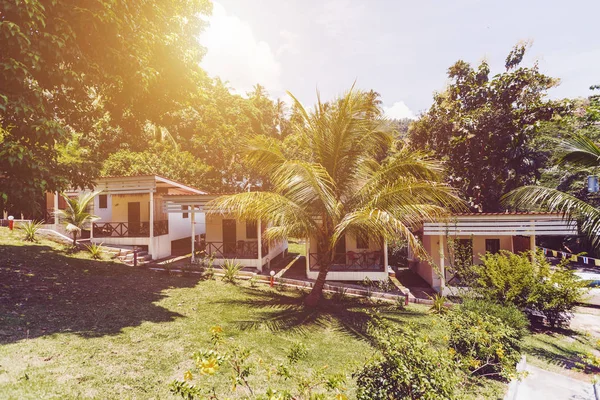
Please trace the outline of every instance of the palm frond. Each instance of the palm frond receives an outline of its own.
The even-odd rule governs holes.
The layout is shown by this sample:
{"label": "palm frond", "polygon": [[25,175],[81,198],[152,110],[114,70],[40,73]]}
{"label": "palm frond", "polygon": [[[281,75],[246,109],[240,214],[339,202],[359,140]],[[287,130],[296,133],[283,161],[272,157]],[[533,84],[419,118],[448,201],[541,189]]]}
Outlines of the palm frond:
{"label": "palm frond", "polygon": [[589,138],[582,135],[577,135],[575,137],[563,140],[559,144],[560,150],[565,153],[558,159],[557,164],[559,165],[572,164],[583,168],[600,166],[600,147]]}
{"label": "palm frond", "polygon": [[292,160],[284,163],[271,177],[271,181],[276,191],[296,204],[306,206],[314,205],[318,202],[316,209],[325,209],[330,215],[335,215],[337,208],[337,201],[335,195],[335,183],[329,174],[321,165],[300,161]]}
{"label": "palm frond", "polygon": [[271,138],[264,136],[256,136],[247,142],[244,150],[246,163],[257,171],[266,175],[270,175],[274,170],[286,161],[286,158],[281,148],[281,144],[273,138]]}
{"label": "palm frond", "polygon": [[342,220],[335,228],[331,241],[332,248],[342,236],[347,233],[355,233],[360,232],[376,238],[390,241],[399,239],[404,239],[413,252],[417,255],[426,255],[426,252],[419,240],[413,233],[410,227],[406,225],[394,215],[379,209],[363,209],[346,214]]}
{"label": "palm frond", "polygon": [[213,214],[230,215],[238,219],[251,220],[259,220],[268,221],[277,226],[293,226],[295,232],[303,232],[302,237],[307,237],[317,229],[317,227],[312,215],[308,213],[306,209],[287,198],[277,193],[269,192],[246,192],[237,194],[221,196],[207,203],[206,209],[209,214]]}
{"label": "palm frond", "polygon": [[599,233],[600,235],[600,209],[593,206],[571,195],[558,190],[540,186],[525,186],[514,190],[503,197],[503,203],[522,209],[543,209],[561,214],[564,219],[571,221],[578,219],[582,221],[581,230],[589,236],[595,245],[600,244]]}

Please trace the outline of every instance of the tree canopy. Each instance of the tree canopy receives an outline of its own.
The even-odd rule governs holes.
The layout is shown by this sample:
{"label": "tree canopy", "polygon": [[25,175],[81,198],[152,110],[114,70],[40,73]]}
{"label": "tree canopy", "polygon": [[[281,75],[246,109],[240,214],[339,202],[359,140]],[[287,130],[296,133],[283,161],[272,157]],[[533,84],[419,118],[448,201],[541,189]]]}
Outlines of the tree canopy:
{"label": "tree canopy", "polygon": [[450,83],[445,90],[434,95],[434,105],[410,127],[409,136],[413,147],[431,152],[446,163],[451,184],[460,190],[473,209],[481,211],[501,211],[500,199],[503,194],[519,186],[531,183],[539,174],[547,157],[532,145],[533,139],[538,135],[541,122],[551,120],[567,111],[567,105],[557,101],[550,101],[545,98],[547,90],[556,85],[559,81],[541,73],[537,64],[527,68],[521,65],[526,52],[525,45],[518,45],[507,56],[503,73],[491,77],[489,64],[484,60],[476,69],[461,59],[447,70]]}
{"label": "tree canopy", "polygon": [[[95,170],[83,170],[62,164],[61,153],[69,144],[105,146],[102,139],[111,134],[117,142],[121,137],[138,138],[146,121],[159,125],[165,123],[167,117],[196,95],[194,89],[204,73],[198,64],[204,52],[196,37],[205,23],[202,17],[211,11],[211,3],[207,0],[175,0],[160,2],[141,0],[123,2],[101,1],[90,2],[47,0],[2,0],[0,16],[0,34],[3,38],[0,56],[0,198],[9,206],[23,203],[45,190],[60,190],[72,185],[86,186],[97,172],[98,163],[94,164]],[[96,151],[87,156],[92,159]]]}

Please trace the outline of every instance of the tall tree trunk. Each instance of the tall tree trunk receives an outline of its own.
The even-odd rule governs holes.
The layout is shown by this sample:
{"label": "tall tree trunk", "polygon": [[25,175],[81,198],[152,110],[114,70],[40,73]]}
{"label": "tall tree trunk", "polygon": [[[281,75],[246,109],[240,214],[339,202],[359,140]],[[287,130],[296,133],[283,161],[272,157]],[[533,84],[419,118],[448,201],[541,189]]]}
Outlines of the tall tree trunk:
{"label": "tall tree trunk", "polygon": [[322,295],[323,288],[326,281],[326,277],[330,266],[329,263],[321,266],[320,270],[315,283],[311,291],[304,301],[304,304],[309,307],[316,307],[319,303],[321,299]]}

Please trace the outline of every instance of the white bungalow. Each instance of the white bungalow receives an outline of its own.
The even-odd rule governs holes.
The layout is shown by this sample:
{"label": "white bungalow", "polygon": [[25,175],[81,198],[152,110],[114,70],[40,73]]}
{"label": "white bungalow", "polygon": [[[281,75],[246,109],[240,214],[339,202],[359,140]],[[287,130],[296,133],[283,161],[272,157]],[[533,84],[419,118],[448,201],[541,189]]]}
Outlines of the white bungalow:
{"label": "white bungalow", "polygon": [[[380,239],[369,237],[363,237],[351,234],[346,234],[339,241],[335,250],[333,265],[330,266],[326,279],[333,281],[362,281],[366,278],[373,280],[386,280],[388,277],[388,262],[387,245],[386,241]],[[317,245],[315,240],[309,240],[306,245],[306,274],[309,279],[316,279],[318,275],[321,263],[321,256],[317,250]]]}
{"label": "white bungalow", "polygon": [[[563,220],[560,215],[553,213],[536,213],[514,212],[512,213],[479,213],[457,214],[445,221],[438,222],[424,223],[423,228],[423,245],[429,256],[430,260],[422,260],[415,258],[409,251],[409,260],[413,269],[438,292],[443,292],[447,284],[453,277],[447,266],[453,261],[454,254],[466,255],[473,264],[481,263],[480,257],[486,253],[496,253],[501,250],[506,250],[516,253],[535,249],[535,239],[536,235],[558,236],[577,235],[577,223]],[[457,252],[458,247],[463,250]]]}
{"label": "white bungalow", "polygon": [[[134,246],[146,249],[154,260],[172,255],[172,247],[180,245],[189,246],[189,240],[191,236],[190,215],[186,213],[169,215],[163,211],[163,203],[165,196],[177,194],[202,194],[202,191],[156,175],[129,177],[106,177],[97,179],[93,190],[100,192],[94,199],[92,213],[101,218],[92,224],[90,231],[90,240],[95,243],[117,246]],[[49,209],[65,209],[64,199],[55,193],[47,195],[47,205],[53,200],[53,208],[48,205]],[[197,231],[202,233],[204,228],[204,215],[196,217]],[[61,231],[58,221],[54,221],[54,230]],[[68,192],[67,195],[76,196],[78,192]]]}
{"label": "white bungalow", "polygon": [[[192,245],[194,249],[208,256],[213,256],[215,265],[222,265],[228,259],[235,260],[245,267],[255,268],[260,271],[269,268],[271,264],[284,257],[287,253],[288,246],[287,241],[268,241],[264,239],[263,234],[269,223],[262,221],[251,221],[239,220],[227,215],[210,214],[205,216],[204,238],[198,239],[198,231],[193,231],[192,236],[196,239]],[[204,216],[206,203],[219,196],[213,195],[170,195],[166,198],[166,206],[165,210],[169,215],[179,214],[184,210],[192,215],[192,222],[198,214]]]}

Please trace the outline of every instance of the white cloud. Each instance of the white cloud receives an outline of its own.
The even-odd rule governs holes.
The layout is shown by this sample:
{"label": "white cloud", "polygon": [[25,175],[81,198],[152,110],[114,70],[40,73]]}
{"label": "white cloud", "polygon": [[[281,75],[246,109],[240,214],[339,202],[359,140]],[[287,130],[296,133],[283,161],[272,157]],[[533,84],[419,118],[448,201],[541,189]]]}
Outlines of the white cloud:
{"label": "white cloud", "polygon": [[221,4],[213,2],[213,13],[208,20],[210,26],[200,36],[200,41],[207,49],[207,53],[201,64],[210,75],[217,76],[224,80],[229,81],[231,86],[239,93],[245,93],[258,83],[265,86],[270,93],[281,91],[281,66],[267,42],[256,39],[250,25],[236,16],[229,14]]}
{"label": "white cloud", "polygon": [[394,103],[391,107],[384,107],[384,113],[388,118],[399,119],[407,118],[411,119],[415,119],[416,117],[412,110],[402,101]]}

